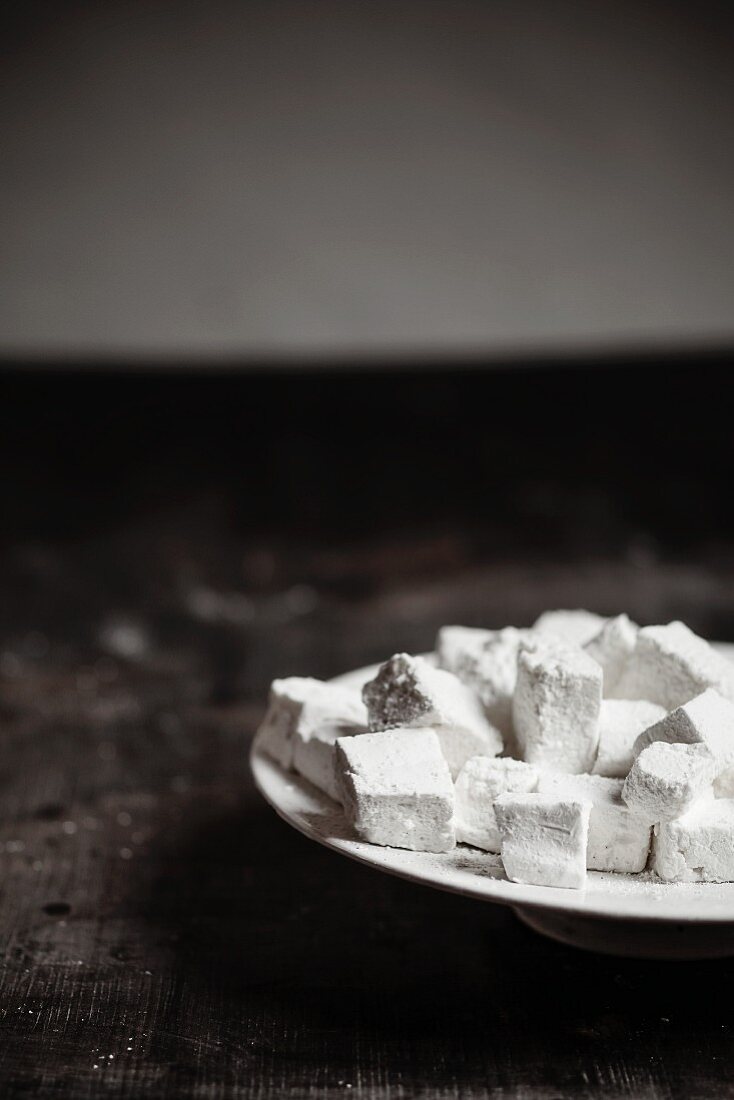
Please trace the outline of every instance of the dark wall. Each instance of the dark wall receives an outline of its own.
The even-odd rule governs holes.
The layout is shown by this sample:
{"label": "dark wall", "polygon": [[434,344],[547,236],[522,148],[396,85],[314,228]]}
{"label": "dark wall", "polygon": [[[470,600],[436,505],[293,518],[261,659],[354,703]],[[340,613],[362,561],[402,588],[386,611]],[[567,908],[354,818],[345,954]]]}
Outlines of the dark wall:
{"label": "dark wall", "polygon": [[249,536],[280,534],[307,544],[366,544],[386,535],[458,533],[482,558],[578,559],[651,552],[684,559],[717,552],[731,555],[734,517],[730,502],[733,377],[729,356],[676,359],[579,362],[575,367],[527,364],[490,372],[457,368],[408,373],[391,366],[366,373],[195,374],[190,375],[6,372],[0,376],[0,456],[6,474],[0,482],[3,541],[42,536],[62,538],[121,526],[133,519],[207,501],[220,506],[229,526]]}

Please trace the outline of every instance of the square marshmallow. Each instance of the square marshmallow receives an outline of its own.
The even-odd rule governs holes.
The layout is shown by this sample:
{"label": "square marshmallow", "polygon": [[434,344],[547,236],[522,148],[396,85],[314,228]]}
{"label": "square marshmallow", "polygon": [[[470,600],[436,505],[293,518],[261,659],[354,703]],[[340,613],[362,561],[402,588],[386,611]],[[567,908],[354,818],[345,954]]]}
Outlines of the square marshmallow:
{"label": "square marshmallow", "polygon": [[450,851],[455,845],[453,784],[436,732],[431,729],[409,728],[373,733],[337,740],[336,769],[346,816],[361,839],[379,845],[435,852]]}
{"label": "square marshmallow", "polygon": [[659,704],[669,710],[680,706],[709,688],[713,688],[726,698],[734,701],[734,665],[681,622],[673,622],[667,625],[643,627],[639,630],[635,649],[612,693],[615,698],[646,699]]}
{"label": "square marshmallow", "polygon": [[606,621],[604,617],[592,612],[582,609],[575,610],[553,610],[542,613],[533,625],[533,631],[560,638],[572,644],[582,646],[596,636]]}
{"label": "square marshmallow", "polygon": [[436,639],[435,648],[438,666],[456,675],[464,682],[471,682],[478,660],[485,645],[493,636],[495,632],[485,629],[448,625],[440,628]]}
{"label": "square marshmallow", "polygon": [[682,816],[698,801],[713,798],[712,785],[716,770],[714,758],[704,744],[673,744],[665,742],[655,742],[642,751],[635,761],[624,783],[622,796],[626,804],[635,812],[653,824]]}
{"label": "square marshmallow", "polygon": [[603,693],[605,697],[611,695],[626,669],[627,664],[635,649],[637,636],[639,628],[624,613],[606,621],[599,632],[584,646],[585,652],[601,665],[603,672]]}
{"label": "square marshmallow", "polygon": [[518,675],[513,704],[513,719],[518,748],[525,761],[568,773],[590,772],[596,758],[599,738],[599,720],[602,690],[602,669],[596,662],[579,648],[557,639],[549,638],[525,644],[520,650],[518,658]]}
{"label": "square marshmallow", "polygon": [[453,776],[457,774],[468,759],[476,755],[497,755],[502,749],[501,733],[487,720],[477,695],[450,672],[433,667],[420,657],[397,654],[381,666],[375,678],[364,686],[362,695],[368,711],[370,729],[376,731],[398,726],[413,727],[430,727],[436,730]]}
{"label": "square marshmallow", "polygon": [[[257,733],[258,740],[268,754],[287,770],[294,768],[294,756],[297,740],[306,744],[320,736],[320,731],[327,731],[335,726],[345,726],[358,733],[366,728],[367,713],[357,691],[337,684],[327,683],[312,678],[291,677],[273,681],[270,691],[268,708]],[[302,765],[308,753],[302,750],[300,756]],[[321,786],[311,775],[306,775],[315,785]],[[321,770],[317,763],[314,774],[319,774]]]}
{"label": "square marshmallow", "polygon": [[734,791],[734,704],[720,695],[714,689],[709,689],[662,717],[639,735],[634,744],[635,756],[655,741],[687,744],[702,743],[708,747],[716,762],[715,794],[720,797],[729,797]]}
{"label": "square marshmallow", "polygon": [[586,865],[589,869],[622,873],[639,873],[646,867],[651,839],[651,825],[631,811],[623,802],[621,796],[623,780],[593,775],[564,775],[548,773],[540,776],[537,793],[560,800],[577,799],[590,801],[592,805],[589,824]]}
{"label": "square marshmallow", "polygon": [[528,793],[537,790],[538,771],[533,765],[507,758],[500,759],[478,756],[468,760],[457,777],[455,788],[456,840],[492,852],[500,852],[500,835],[495,816],[494,804],[499,796],[506,793]]}
{"label": "square marshmallow", "polygon": [[653,868],[662,879],[673,882],[734,882],[734,799],[718,799],[698,805],[681,818],[656,825],[653,849]]}
{"label": "square marshmallow", "polygon": [[512,703],[517,677],[517,656],[521,644],[532,637],[532,632],[509,627],[495,631],[458,627],[444,627],[439,632],[437,643],[438,662],[441,667],[453,673],[464,683],[473,689],[479,697],[488,720],[499,730],[507,746],[513,740]]}
{"label": "square marshmallow", "polygon": [[507,794],[500,797],[495,804],[495,812],[501,835],[501,854],[506,874],[511,881],[540,885],[582,889],[586,882],[586,855],[591,802],[584,800],[561,800],[535,793],[523,794]]}
{"label": "square marshmallow", "polygon": [[340,738],[360,735],[367,732],[366,720],[360,724],[325,715],[322,724],[313,729],[297,727],[294,736],[293,768],[299,774],[325,793],[336,802],[340,801],[340,790],[335,771],[336,741]]}
{"label": "square marshmallow", "polygon": [[599,746],[593,770],[595,774],[608,777],[625,778],[629,771],[637,754],[635,747],[637,739],[642,732],[665,716],[665,709],[657,704],[642,700],[629,700],[603,699],[601,705],[599,731]]}

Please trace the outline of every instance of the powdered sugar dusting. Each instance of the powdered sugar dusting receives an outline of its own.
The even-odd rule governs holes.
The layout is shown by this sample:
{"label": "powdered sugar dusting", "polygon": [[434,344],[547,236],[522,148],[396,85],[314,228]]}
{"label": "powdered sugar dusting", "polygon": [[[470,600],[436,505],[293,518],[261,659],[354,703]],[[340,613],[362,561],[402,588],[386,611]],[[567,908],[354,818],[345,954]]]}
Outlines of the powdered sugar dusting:
{"label": "powdered sugar dusting", "polygon": [[375,868],[412,881],[496,903],[561,911],[572,914],[624,919],[682,922],[701,921],[734,921],[734,883],[665,883],[649,870],[635,875],[588,871],[585,890],[523,885],[507,880],[500,856],[461,844],[450,852],[434,854],[372,845],[356,839],[340,808],[301,778],[285,772],[255,745],[250,758],[258,789],[285,820],[312,839],[344,855]]}

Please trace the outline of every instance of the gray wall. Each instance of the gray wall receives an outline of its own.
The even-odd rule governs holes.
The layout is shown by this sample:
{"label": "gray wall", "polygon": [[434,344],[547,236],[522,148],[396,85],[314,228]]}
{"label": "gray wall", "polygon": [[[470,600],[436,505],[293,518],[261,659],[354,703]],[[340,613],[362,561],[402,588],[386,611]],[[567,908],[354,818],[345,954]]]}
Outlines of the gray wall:
{"label": "gray wall", "polygon": [[728,342],[734,334],[734,176],[730,5],[602,2],[399,2],[144,3],[26,4],[6,39],[0,119],[1,178],[0,354],[72,354],[275,356],[405,353],[493,354],[529,350]]}

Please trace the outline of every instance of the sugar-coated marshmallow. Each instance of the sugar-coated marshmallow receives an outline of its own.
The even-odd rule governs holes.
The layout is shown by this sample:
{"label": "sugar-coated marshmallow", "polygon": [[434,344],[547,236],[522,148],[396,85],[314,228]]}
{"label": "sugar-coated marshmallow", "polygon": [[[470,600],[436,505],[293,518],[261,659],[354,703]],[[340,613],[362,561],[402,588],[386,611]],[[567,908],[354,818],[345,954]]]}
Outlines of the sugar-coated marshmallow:
{"label": "sugar-coated marshmallow", "polygon": [[651,824],[632,812],[621,799],[623,780],[593,775],[565,775],[554,773],[545,773],[540,776],[538,793],[561,800],[578,799],[591,801],[592,805],[589,824],[586,865],[589,869],[622,873],[639,873],[646,867],[651,838]]}
{"label": "sugar-coated marshmallow", "polygon": [[591,802],[584,800],[561,800],[535,793],[501,795],[494,806],[501,837],[501,855],[507,877],[513,881],[531,884],[582,889],[586,881],[586,854]]}
{"label": "sugar-coated marshmallow", "polygon": [[478,660],[485,645],[493,636],[495,632],[485,629],[451,625],[440,627],[436,640],[435,649],[438,666],[458,676],[463,682],[467,682],[473,677]]}
{"label": "sugar-coated marshmallow", "polygon": [[[305,677],[291,677],[272,681],[267,711],[256,735],[265,751],[285,769],[293,768],[297,740],[301,744],[300,761],[312,774],[303,773],[308,779],[324,789],[318,779],[323,771],[317,760],[324,756],[320,746],[313,746],[317,761],[313,769],[309,765],[310,752],[305,746],[322,735],[329,741],[329,729],[344,727],[343,732],[360,732],[366,728],[367,714],[358,692],[343,686]],[[334,782],[326,780],[332,788]]]}
{"label": "sugar-coated marshmallow", "polygon": [[665,716],[665,709],[657,704],[642,700],[603,699],[601,704],[599,730],[599,745],[593,773],[606,777],[625,778],[633,764],[636,754],[636,740],[642,732]]}
{"label": "sugar-coated marshmallow", "polygon": [[477,756],[467,761],[458,776],[455,785],[456,840],[492,852],[500,852],[500,835],[494,811],[494,804],[499,796],[506,793],[528,793],[536,790],[538,782],[538,770],[532,765],[509,758],[496,758]]}
{"label": "sugar-coated marshmallow", "polygon": [[390,730],[339,739],[336,745],[336,770],[346,816],[361,839],[375,844],[422,851],[445,852],[455,847],[454,808],[454,792],[450,774],[436,732],[431,729],[411,728]]}
{"label": "sugar-coated marshmallow", "polygon": [[520,648],[518,659],[518,674],[513,703],[513,720],[518,747],[524,760],[568,773],[589,772],[593,766],[598,748],[600,707],[602,692],[602,668],[580,648],[554,638],[548,638],[527,643]]}
{"label": "sugar-coated marshmallow", "polygon": [[335,772],[336,742],[339,738],[361,735],[367,732],[366,713],[362,723],[348,722],[325,713],[323,723],[314,729],[297,727],[294,736],[293,769],[335,801],[340,801],[340,789]]}
{"label": "sugar-coated marshmallow", "polygon": [[679,706],[712,687],[726,698],[734,700],[734,665],[681,622],[673,622],[662,626],[650,626],[639,629],[634,653],[612,691],[615,698],[646,699],[657,703],[669,710]]}
{"label": "sugar-coated marshmallow", "polygon": [[638,630],[638,626],[632,622],[625,613],[605,621],[599,632],[584,646],[586,653],[599,663],[603,670],[603,696],[611,696],[626,669],[627,664],[635,649]]}
{"label": "sugar-coated marshmallow", "polygon": [[531,639],[534,632],[508,627],[495,631],[458,627],[444,627],[438,632],[437,649],[439,666],[452,672],[478,694],[488,719],[500,732],[507,748],[513,741],[512,703],[517,677],[517,656],[521,644]]}
{"label": "sugar-coated marshmallow", "polygon": [[655,826],[652,867],[663,880],[674,882],[734,882],[734,799],[716,799],[699,805],[680,818]]}
{"label": "sugar-coated marshmallow", "polygon": [[487,719],[477,695],[450,672],[432,667],[422,658],[398,653],[381,666],[375,678],[363,687],[363,697],[368,712],[370,729],[376,731],[398,726],[413,727],[418,726],[435,728],[452,773],[456,775],[467,760],[474,755],[495,755],[502,751],[502,738],[499,732]]}
{"label": "sugar-coated marshmallow", "polygon": [[534,623],[533,630],[545,634],[559,637],[575,645],[583,646],[597,634],[606,621],[604,617],[596,613],[581,609],[573,610],[553,610],[542,613]]}
{"label": "sugar-coated marshmallow", "polygon": [[673,744],[665,742],[654,742],[642,751],[635,761],[624,783],[622,797],[630,808],[651,823],[671,820],[685,814],[697,801],[713,797],[712,785],[715,774],[715,761],[708,748],[702,744]]}
{"label": "sugar-coated marshmallow", "polygon": [[734,704],[713,689],[708,689],[686,703],[660,718],[641,733],[635,741],[634,750],[636,755],[649,745],[657,741],[692,744],[703,743],[709,748],[716,762],[715,793],[721,797],[729,797],[734,791]]}

